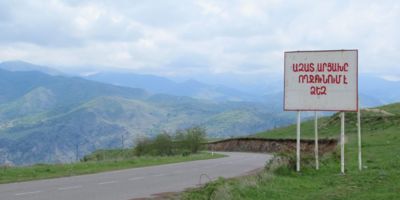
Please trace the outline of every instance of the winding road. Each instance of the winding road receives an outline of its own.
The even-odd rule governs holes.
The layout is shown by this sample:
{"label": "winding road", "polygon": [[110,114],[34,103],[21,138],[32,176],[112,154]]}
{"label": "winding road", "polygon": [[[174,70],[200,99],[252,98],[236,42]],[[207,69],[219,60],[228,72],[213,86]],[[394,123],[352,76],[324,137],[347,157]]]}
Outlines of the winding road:
{"label": "winding road", "polygon": [[266,162],[273,157],[269,154],[251,153],[227,152],[218,152],[229,156],[217,159],[203,160],[163,165],[130,169],[79,176],[26,182],[7,184],[0,184],[0,199],[3,200],[105,200],[126,200],[138,198],[151,197],[157,194],[169,192],[180,192],[187,188],[194,187],[212,180],[222,177],[228,178],[243,175],[251,171],[264,167]]}

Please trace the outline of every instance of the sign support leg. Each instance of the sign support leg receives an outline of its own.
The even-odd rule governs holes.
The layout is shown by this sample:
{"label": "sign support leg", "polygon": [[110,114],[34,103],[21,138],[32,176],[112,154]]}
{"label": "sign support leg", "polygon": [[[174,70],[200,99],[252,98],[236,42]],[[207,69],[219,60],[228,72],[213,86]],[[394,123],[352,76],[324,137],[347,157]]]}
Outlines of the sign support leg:
{"label": "sign support leg", "polygon": [[341,144],[341,173],[343,174],[345,173],[344,162],[344,153],[345,137],[345,113],[343,112],[341,112],[341,140],[340,138]]}
{"label": "sign support leg", "polygon": [[297,137],[296,154],[296,158],[297,160],[296,165],[296,169],[298,173],[300,170],[300,122],[301,124],[300,117],[300,111],[298,111],[297,114]]}
{"label": "sign support leg", "polygon": [[358,137],[358,154],[359,168],[360,172],[362,169],[362,159],[361,142],[361,117],[361,113],[360,109],[358,109],[357,118]]}
{"label": "sign support leg", "polygon": [[318,143],[318,118],[317,111],[315,111],[315,122],[314,126],[315,130],[315,162],[316,162],[315,164],[316,170],[319,170],[319,154],[318,150],[319,152]]}

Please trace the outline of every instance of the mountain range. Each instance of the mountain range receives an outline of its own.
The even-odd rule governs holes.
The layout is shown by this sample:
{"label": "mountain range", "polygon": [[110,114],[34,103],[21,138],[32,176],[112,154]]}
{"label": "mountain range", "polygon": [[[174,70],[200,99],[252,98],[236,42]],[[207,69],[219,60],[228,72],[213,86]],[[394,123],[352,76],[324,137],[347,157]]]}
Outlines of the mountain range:
{"label": "mountain range", "polygon": [[71,162],[97,149],[104,148],[126,147],[131,145],[137,137],[150,136],[165,130],[171,132],[193,126],[200,126],[205,127],[210,137],[227,137],[248,134],[282,125],[291,123],[293,119],[290,114],[275,111],[263,103],[226,101],[222,102],[189,97],[150,93],[142,89],[118,86],[88,80],[78,77],[55,76],[36,71],[14,71],[0,70],[0,161],[17,165],[27,165],[37,163]]}
{"label": "mountain range", "polygon": [[83,77],[87,79],[115,85],[137,88],[142,88],[152,93],[158,93],[179,96],[186,96],[199,99],[203,99],[217,101],[261,101],[261,96],[252,94],[221,85],[216,85],[208,84],[191,79],[183,82],[176,82],[167,78],[153,75],[146,75],[130,73],[102,72]]}
{"label": "mountain range", "polygon": [[[217,101],[240,101],[261,102],[283,110],[282,98],[283,94],[283,81],[276,77],[272,78],[266,77],[266,80],[271,80],[267,85],[260,82],[260,86],[253,89],[238,89],[223,85],[216,85],[204,83],[196,80],[189,80],[181,82],[176,82],[168,78],[152,75],[146,75],[130,73],[103,72],[82,77],[87,79],[114,85],[136,88],[142,88],[152,93],[161,93],[180,96],[187,96],[199,99],[203,99]],[[369,74],[359,74],[359,98],[362,107],[373,107],[400,101],[400,81],[392,81],[386,80],[380,77]]]}
{"label": "mountain range", "polygon": [[[11,163],[15,165],[26,165],[38,163],[53,163],[74,161],[97,149],[123,147],[131,146],[138,137],[151,136],[165,130],[171,132],[193,126],[201,126],[207,129],[209,137],[230,137],[249,134],[289,124],[295,119],[293,113],[282,111],[282,87],[277,80],[270,83],[271,90],[256,92],[252,90],[245,91],[227,86],[204,83],[194,80],[179,82],[160,76],[129,73],[105,72],[78,77],[43,66],[35,65],[21,61],[0,62],[0,163]],[[365,107],[400,101],[400,82],[388,81],[375,76],[360,75],[360,93],[361,105]],[[304,113],[304,117],[311,116]]]}

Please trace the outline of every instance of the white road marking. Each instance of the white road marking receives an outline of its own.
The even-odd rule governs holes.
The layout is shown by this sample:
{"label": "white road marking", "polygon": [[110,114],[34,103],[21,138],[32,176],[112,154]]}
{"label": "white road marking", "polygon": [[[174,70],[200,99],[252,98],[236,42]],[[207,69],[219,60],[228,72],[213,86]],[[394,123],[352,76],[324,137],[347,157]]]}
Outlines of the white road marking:
{"label": "white road marking", "polygon": [[132,178],[128,179],[131,181],[144,179],[144,177],[134,177]]}
{"label": "white road marking", "polygon": [[117,183],[117,181],[106,181],[108,182],[103,182],[97,183],[100,185],[110,184]]}
{"label": "white road marking", "polygon": [[69,190],[81,188],[83,187],[80,185],[76,186],[74,186],[64,187],[58,188],[58,190]]}
{"label": "white road marking", "polygon": [[19,196],[20,196],[32,194],[36,194],[42,192],[40,191],[33,191],[31,192],[17,193],[14,195]]}

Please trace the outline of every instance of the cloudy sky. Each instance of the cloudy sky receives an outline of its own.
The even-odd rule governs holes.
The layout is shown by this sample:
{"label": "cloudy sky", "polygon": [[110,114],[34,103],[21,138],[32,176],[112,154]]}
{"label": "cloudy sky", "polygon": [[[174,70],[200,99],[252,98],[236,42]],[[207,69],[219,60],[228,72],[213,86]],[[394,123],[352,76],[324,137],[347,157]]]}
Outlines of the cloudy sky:
{"label": "cloudy sky", "polygon": [[74,0],[22,1],[0,1],[0,61],[11,60],[23,60],[37,64],[53,66],[61,70],[67,70],[79,67],[90,67],[95,70],[107,68],[118,69],[127,69],[142,73],[148,73],[171,76],[189,76],[234,74],[240,76],[256,76],[281,73],[283,69],[283,52],[289,50],[342,49],[359,49],[360,65],[360,72],[379,74],[383,76],[400,77],[400,1],[325,1],[237,0],[202,0],[196,1],[168,0],[122,0],[86,1]]}

